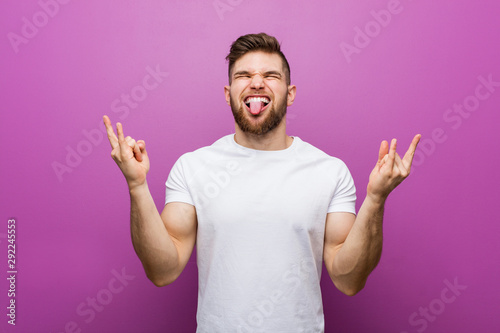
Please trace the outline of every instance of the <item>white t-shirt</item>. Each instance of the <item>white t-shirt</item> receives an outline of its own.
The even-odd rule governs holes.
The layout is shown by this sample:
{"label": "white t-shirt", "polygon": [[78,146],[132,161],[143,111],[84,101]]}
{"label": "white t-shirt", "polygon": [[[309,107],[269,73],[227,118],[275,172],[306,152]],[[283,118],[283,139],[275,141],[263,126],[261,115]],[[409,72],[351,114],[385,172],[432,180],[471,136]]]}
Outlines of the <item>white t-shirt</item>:
{"label": "white t-shirt", "polygon": [[166,202],[184,202],[195,206],[198,223],[196,248],[199,277],[198,306],[197,314],[198,333],[231,332],[247,333],[252,332],[324,332],[324,320],[320,284],[326,215],[331,212],[346,212],[355,213],[355,188],[353,180],[345,164],[340,160],[327,154],[296,137],[287,149],[276,151],[253,150],[237,144],[232,133],[220,139],[212,145],[183,155],[174,165],[166,183]]}

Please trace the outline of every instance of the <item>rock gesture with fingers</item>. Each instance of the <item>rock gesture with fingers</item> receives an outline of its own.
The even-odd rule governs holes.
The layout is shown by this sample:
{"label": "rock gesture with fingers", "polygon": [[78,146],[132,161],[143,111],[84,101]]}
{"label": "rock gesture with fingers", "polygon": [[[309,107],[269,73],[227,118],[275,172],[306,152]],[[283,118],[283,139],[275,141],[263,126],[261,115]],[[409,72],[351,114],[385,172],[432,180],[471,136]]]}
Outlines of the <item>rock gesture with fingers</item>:
{"label": "rock gesture with fingers", "polygon": [[377,163],[370,175],[367,190],[367,195],[376,202],[384,202],[388,196],[410,173],[412,162],[416,148],[421,136],[418,134],[413,139],[409,147],[402,160],[396,152],[397,140],[393,139],[391,142],[390,147],[388,142],[384,140],[380,146],[379,155]]}
{"label": "rock gesture with fingers", "polygon": [[396,152],[397,140],[393,139],[390,144],[384,140],[380,146],[378,160],[369,177],[366,197],[356,216],[348,213],[330,213],[327,218],[324,256],[327,269],[332,280],[339,289],[349,295],[353,295],[363,289],[369,275],[377,265],[381,257],[383,241],[383,219],[385,202],[390,193],[409,175],[415,151],[421,137],[418,133],[413,139],[409,148],[402,159]]}
{"label": "rock gesture with fingers", "polygon": [[111,155],[124,175],[130,190],[131,189],[146,184],[146,176],[150,166],[149,158],[146,151],[145,142],[142,140],[135,141],[131,136],[124,137],[123,127],[121,123],[116,124],[117,133],[115,134],[110,120],[108,116],[103,116],[103,120],[107,131],[107,135],[112,148]]}

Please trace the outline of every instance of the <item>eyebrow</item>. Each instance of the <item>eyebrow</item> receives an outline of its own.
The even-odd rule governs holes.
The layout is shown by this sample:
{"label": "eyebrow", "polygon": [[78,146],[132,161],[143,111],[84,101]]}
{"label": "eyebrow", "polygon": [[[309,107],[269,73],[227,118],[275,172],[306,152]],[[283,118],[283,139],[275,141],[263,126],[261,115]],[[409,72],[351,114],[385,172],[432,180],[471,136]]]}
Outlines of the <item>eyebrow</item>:
{"label": "eyebrow", "polygon": [[[281,79],[282,75],[280,72],[276,71],[267,71],[262,74],[264,75],[276,75],[280,77]],[[233,76],[244,75],[251,75],[251,73],[247,71],[238,71],[233,74]]]}

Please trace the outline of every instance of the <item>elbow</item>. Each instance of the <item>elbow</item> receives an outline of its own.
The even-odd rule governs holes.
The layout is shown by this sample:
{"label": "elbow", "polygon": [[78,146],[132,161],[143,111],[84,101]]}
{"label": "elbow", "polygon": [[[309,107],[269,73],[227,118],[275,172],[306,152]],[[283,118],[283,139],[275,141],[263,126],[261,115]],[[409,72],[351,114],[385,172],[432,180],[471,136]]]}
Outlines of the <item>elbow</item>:
{"label": "elbow", "polygon": [[354,269],[341,271],[332,269],[329,273],[332,281],[338,290],[344,294],[348,296],[353,296],[357,295],[360,291],[364,289],[369,275],[369,273],[365,271],[355,270]]}
{"label": "elbow", "polygon": [[339,282],[341,281],[336,281],[332,279],[337,289],[344,294],[348,296],[354,296],[364,289],[366,282],[366,280],[356,281],[347,281]]}
{"label": "elbow", "polygon": [[178,275],[172,276],[173,275],[168,276],[170,275],[159,276],[150,274],[146,274],[149,280],[157,287],[163,287],[168,285],[172,283],[177,279]]}
{"label": "elbow", "polygon": [[364,288],[364,283],[363,285],[346,287],[338,289],[344,294],[351,297],[356,295],[357,294]]}
{"label": "elbow", "polygon": [[171,283],[171,282],[164,280],[157,279],[153,279],[149,278],[150,281],[157,287],[163,287]]}

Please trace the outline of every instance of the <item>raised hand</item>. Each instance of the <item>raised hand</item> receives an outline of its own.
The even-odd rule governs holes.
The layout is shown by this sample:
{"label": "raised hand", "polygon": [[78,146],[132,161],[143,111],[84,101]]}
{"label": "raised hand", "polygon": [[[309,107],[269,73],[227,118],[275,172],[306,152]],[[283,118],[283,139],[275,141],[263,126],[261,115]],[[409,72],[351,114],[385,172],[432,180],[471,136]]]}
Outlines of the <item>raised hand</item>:
{"label": "raised hand", "polygon": [[397,140],[393,139],[390,146],[388,142],[384,140],[380,146],[379,155],[377,163],[370,175],[367,190],[367,196],[368,196],[377,202],[384,202],[393,189],[397,187],[410,173],[412,163],[414,154],[419,141],[422,135],[418,134],[413,139],[409,147],[402,160],[396,152]]}
{"label": "raised hand", "polygon": [[150,166],[149,158],[146,151],[145,142],[142,140],[135,141],[131,136],[124,137],[123,128],[121,123],[116,123],[117,135],[115,134],[109,117],[105,115],[103,118],[104,123],[106,127],[108,139],[112,148],[111,155],[124,175],[130,190],[131,189],[146,184],[146,176]]}

